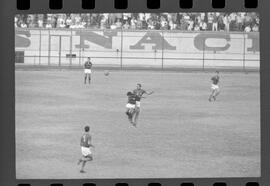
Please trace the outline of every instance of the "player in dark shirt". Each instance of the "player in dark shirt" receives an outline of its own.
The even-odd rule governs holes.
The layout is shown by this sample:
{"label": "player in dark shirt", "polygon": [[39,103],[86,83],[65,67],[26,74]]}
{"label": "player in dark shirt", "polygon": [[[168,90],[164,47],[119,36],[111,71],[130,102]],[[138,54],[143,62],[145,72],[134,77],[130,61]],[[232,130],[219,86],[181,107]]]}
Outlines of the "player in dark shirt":
{"label": "player in dark shirt", "polygon": [[141,98],[145,98],[143,96],[144,94],[149,95],[153,94],[154,93],[153,91],[149,92],[148,92],[140,87],[142,87],[142,85],[138,83],[137,86],[137,87],[133,92],[134,95],[135,93],[136,97],[136,107],[135,111],[133,115],[133,125],[135,126],[137,125],[137,121],[139,116],[140,110],[140,104]]}
{"label": "player in dark shirt", "polygon": [[90,133],[89,135],[90,128],[89,126],[85,126],[84,131],[85,129],[85,131],[81,138],[80,143],[82,155],[82,158],[79,159],[78,164],[78,166],[81,162],[82,164],[82,166],[80,171],[81,173],[85,173],[84,168],[87,161],[92,161],[93,159],[92,153],[90,149],[91,147],[95,147],[91,144],[91,140],[92,140]]}
{"label": "player in dark shirt", "polygon": [[126,113],[130,122],[132,123],[132,118],[134,111],[135,113],[136,103],[136,95],[131,92],[129,92],[127,93],[128,99],[128,101],[126,105]]}
{"label": "player in dark shirt", "polygon": [[211,103],[212,99],[215,101],[217,96],[218,96],[220,92],[219,85],[218,85],[220,80],[219,73],[219,71],[216,71],[216,75],[211,78],[212,83],[211,88],[212,91],[209,97],[209,100]]}
{"label": "player in dark shirt", "polygon": [[90,57],[88,57],[86,63],[85,61],[84,68],[85,78],[84,82],[86,85],[87,78],[88,76],[89,85],[91,82],[91,76],[92,62],[90,61]]}

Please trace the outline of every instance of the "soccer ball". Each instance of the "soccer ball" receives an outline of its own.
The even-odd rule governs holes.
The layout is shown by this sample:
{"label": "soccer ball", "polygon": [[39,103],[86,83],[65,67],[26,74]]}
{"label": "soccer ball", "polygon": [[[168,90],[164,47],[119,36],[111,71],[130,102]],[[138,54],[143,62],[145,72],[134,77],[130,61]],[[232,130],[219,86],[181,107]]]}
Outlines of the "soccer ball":
{"label": "soccer ball", "polygon": [[105,76],[108,76],[109,75],[109,71],[107,70],[105,70],[104,73]]}

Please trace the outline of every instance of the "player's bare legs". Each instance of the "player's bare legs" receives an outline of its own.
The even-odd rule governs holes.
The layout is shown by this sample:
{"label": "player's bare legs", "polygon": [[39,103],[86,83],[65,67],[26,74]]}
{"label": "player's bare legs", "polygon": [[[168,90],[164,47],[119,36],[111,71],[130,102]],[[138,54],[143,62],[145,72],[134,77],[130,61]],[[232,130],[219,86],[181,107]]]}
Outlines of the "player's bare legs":
{"label": "player's bare legs", "polygon": [[80,165],[81,162],[83,161],[81,157],[80,159],[79,159],[77,164]]}
{"label": "player's bare legs", "polygon": [[88,79],[90,85],[91,83],[91,74],[88,74]]}
{"label": "player's bare legs", "polygon": [[133,117],[133,125],[136,127],[139,115],[140,111],[140,109],[141,108],[137,107]]}
{"label": "player's bare legs", "polygon": [[90,85],[91,81],[91,74],[86,73],[85,76],[84,83],[86,84],[88,78],[88,82]]}
{"label": "player's bare legs", "polygon": [[85,84],[86,84],[87,78],[87,74],[85,74],[84,83]]}
{"label": "player's bare legs", "polygon": [[85,173],[84,169],[86,162],[87,161],[83,161],[82,166],[80,171],[81,173]]}
{"label": "player's bare legs", "polygon": [[125,112],[128,117],[129,122],[133,123],[132,122],[132,117],[134,110],[135,109],[127,108],[126,112]]}
{"label": "player's bare legs", "polygon": [[216,100],[216,97],[220,94],[220,90],[218,89],[217,88],[213,96],[213,99]]}
{"label": "player's bare legs", "polygon": [[212,93],[210,95],[208,100],[211,102],[212,100],[213,97],[214,99],[215,90],[212,90]]}
{"label": "player's bare legs", "polygon": [[81,173],[85,173],[84,168],[86,164],[87,161],[92,161],[93,160],[92,156],[86,156],[88,157],[83,157],[83,158],[79,160],[78,164],[80,164],[82,161],[82,166],[80,171]]}
{"label": "player's bare legs", "polygon": [[131,123],[132,123],[132,119],[135,112],[135,109],[129,109],[128,114],[128,118],[130,122]]}

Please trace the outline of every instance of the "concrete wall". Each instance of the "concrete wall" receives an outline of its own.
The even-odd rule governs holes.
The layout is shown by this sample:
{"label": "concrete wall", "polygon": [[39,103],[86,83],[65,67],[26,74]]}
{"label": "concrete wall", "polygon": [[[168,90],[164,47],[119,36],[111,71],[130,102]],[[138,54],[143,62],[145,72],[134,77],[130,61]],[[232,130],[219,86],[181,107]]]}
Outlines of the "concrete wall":
{"label": "concrete wall", "polygon": [[[247,68],[259,68],[260,64],[259,33],[238,33],[216,32],[191,32],[169,31],[132,31],[110,30],[66,30],[54,29],[50,30],[44,29],[15,29],[15,51],[25,51],[24,64],[59,65],[81,65],[85,61],[85,57],[90,56],[95,65],[126,66],[169,67],[206,67],[228,67],[243,68],[244,65]],[[74,54],[73,58],[66,57],[70,54]]]}

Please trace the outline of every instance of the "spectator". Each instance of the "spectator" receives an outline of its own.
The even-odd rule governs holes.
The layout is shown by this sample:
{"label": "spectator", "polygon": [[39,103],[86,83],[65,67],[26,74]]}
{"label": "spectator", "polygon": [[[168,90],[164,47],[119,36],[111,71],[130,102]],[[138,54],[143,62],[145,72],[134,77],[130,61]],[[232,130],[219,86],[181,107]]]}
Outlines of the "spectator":
{"label": "spectator", "polygon": [[200,31],[200,29],[199,25],[196,24],[194,28],[194,31]]}
{"label": "spectator", "polygon": [[215,13],[213,16],[213,20],[212,31],[218,31],[218,17]]}
{"label": "spectator", "polygon": [[138,30],[142,29],[142,21],[139,19],[137,20],[136,29],[140,29]]}
{"label": "spectator", "polygon": [[137,25],[136,27],[137,23],[137,19],[136,21],[135,17],[132,17],[131,22],[131,27],[129,28],[134,29],[136,29]]}
{"label": "spectator", "polygon": [[191,31],[194,29],[194,22],[191,18],[188,22],[188,30]]}
{"label": "spectator", "polygon": [[52,28],[52,27],[51,23],[47,23],[45,27],[48,28]]}
{"label": "spectator", "polygon": [[129,25],[131,20],[131,15],[133,14],[129,13],[123,13],[123,21],[127,22],[126,21],[128,22]]}
{"label": "spectator", "polygon": [[254,24],[252,28],[253,33],[254,32],[258,32],[259,30],[259,28],[257,24]]}
{"label": "spectator", "polygon": [[101,19],[100,24],[100,29],[106,29],[107,27],[107,20],[105,16],[104,15]]}
{"label": "spectator", "polygon": [[69,15],[66,20],[66,28],[70,28],[71,24],[72,26],[72,21]]}
{"label": "spectator", "polygon": [[38,21],[38,26],[39,28],[43,28],[43,21],[44,20],[40,19]]}
{"label": "spectator", "polygon": [[15,28],[18,27],[18,17],[16,15],[14,18],[15,25],[14,23]]}
{"label": "spectator", "polygon": [[27,24],[23,22],[22,22],[20,26],[22,28],[27,28]]}
{"label": "spectator", "polygon": [[247,25],[244,30],[246,32],[251,32],[251,28],[250,25]]}
{"label": "spectator", "polygon": [[128,21],[127,19],[124,25],[123,24],[123,29],[129,29],[130,27],[129,23],[128,25]]}
{"label": "spectator", "polygon": [[229,22],[228,15],[224,15],[223,20],[223,21],[225,28],[224,30],[228,32],[229,30]]}
{"label": "spectator", "polygon": [[168,23],[166,19],[164,18],[166,17],[161,16],[161,21],[160,22],[162,31],[163,30],[167,30],[168,28]]}
{"label": "spectator", "polygon": [[145,16],[141,22],[142,22],[142,29],[146,30],[148,27],[148,25],[145,19]]}
{"label": "spectator", "polygon": [[160,22],[156,20],[154,22],[153,20],[154,29],[156,30],[160,30],[161,26]]}
{"label": "spectator", "polygon": [[170,30],[175,30],[177,25],[172,21],[174,20],[170,20],[169,23]]}
{"label": "spectator", "polygon": [[115,23],[111,25],[110,28],[111,29],[117,29],[117,27]]}
{"label": "spectator", "polygon": [[116,23],[115,24],[117,29],[121,29],[122,25],[122,24],[119,18],[118,18]]}
{"label": "spectator", "polygon": [[205,31],[207,30],[207,23],[203,21],[202,21],[200,25],[200,30]]}
{"label": "spectator", "polygon": [[208,13],[207,18],[207,30],[212,30],[213,28],[213,22],[214,16],[213,18],[213,13]]}

